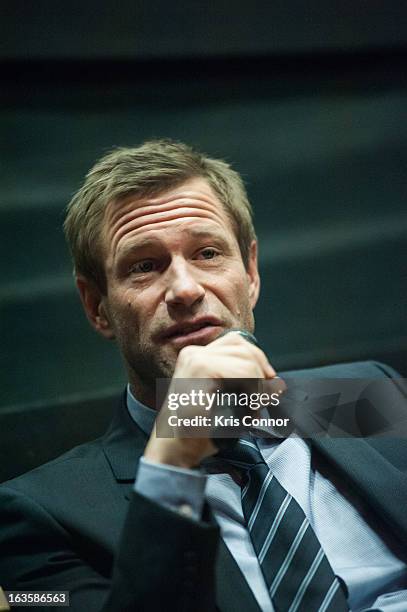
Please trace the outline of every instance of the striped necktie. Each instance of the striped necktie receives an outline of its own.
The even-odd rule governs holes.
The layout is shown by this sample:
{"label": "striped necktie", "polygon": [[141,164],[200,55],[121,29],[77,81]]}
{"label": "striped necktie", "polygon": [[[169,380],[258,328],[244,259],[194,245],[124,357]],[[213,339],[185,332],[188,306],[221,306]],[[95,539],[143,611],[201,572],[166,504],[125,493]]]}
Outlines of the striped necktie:
{"label": "striped necktie", "polygon": [[343,612],[349,610],[344,593],[312,528],[302,509],[293,497],[284,489],[268,468],[253,438],[249,440],[240,439],[232,449],[222,451],[218,456],[234,466],[243,477],[242,488],[242,506],[248,529],[276,612]]}

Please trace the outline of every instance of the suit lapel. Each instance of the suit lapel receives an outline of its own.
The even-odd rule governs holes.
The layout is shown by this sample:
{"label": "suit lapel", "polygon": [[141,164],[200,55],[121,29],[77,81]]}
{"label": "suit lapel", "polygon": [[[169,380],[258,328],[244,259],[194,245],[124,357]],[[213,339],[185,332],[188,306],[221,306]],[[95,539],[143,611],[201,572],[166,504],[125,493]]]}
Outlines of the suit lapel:
{"label": "suit lapel", "polygon": [[143,453],[148,439],[146,434],[141,430],[131,418],[128,412],[126,404],[126,394],[124,394],[121,399],[117,410],[110,426],[103,439],[103,451],[108,463],[125,498],[129,500],[135,478],[136,471],[138,462]]}

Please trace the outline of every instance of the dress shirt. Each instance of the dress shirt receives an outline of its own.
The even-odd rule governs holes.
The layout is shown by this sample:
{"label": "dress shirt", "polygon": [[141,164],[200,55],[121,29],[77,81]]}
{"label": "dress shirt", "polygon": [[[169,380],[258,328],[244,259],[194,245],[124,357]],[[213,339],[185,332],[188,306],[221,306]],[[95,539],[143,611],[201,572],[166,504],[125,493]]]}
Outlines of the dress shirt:
{"label": "dress shirt", "polygon": [[[311,448],[307,442],[297,437],[290,437],[282,441],[268,438],[256,438],[259,448],[266,463],[282,485],[298,502],[311,524],[335,573],[345,582],[349,593],[348,601],[352,612],[359,612],[372,608],[388,612],[407,612],[407,568],[397,543],[377,524],[373,515],[333,473],[328,472],[325,464],[319,469],[311,454]],[[273,607],[261,569],[248,532],[245,525],[241,502],[241,488],[228,473],[214,473],[206,474],[200,470],[190,470],[157,464],[141,458],[135,484],[136,491],[168,507],[198,520],[201,516],[204,499],[209,503],[221,529],[221,535],[242,572],[263,612],[273,612]],[[128,406],[131,417],[149,436],[157,413],[137,401],[128,388]]]}

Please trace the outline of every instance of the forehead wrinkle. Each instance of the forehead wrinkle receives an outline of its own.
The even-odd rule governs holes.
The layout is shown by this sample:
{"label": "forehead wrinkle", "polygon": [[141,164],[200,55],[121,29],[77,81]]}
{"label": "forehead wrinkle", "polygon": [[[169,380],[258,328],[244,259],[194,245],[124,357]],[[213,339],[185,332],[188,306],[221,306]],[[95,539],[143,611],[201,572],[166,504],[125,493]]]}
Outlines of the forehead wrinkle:
{"label": "forehead wrinkle", "polygon": [[189,201],[185,202],[186,206],[182,201],[176,206],[167,206],[158,208],[149,206],[147,207],[133,208],[127,212],[119,211],[112,218],[113,223],[111,229],[111,233],[115,233],[119,227],[125,225],[128,220],[136,220],[140,218],[152,216],[160,217],[165,217],[167,213],[173,211],[180,215],[185,214],[189,211],[194,209],[208,212],[222,219],[222,214],[218,213],[218,209],[212,206],[204,207],[195,205]]}
{"label": "forehead wrinkle", "polygon": [[203,208],[209,210],[221,211],[225,212],[221,202],[215,202],[210,198],[206,197],[196,197],[196,194],[191,194],[189,198],[186,193],[182,193],[180,198],[178,195],[170,198],[153,199],[144,199],[136,200],[132,199],[126,202],[119,207],[115,208],[110,207],[110,213],[107,219],[113,222],[113,226],[122,219],[125,221],[128,216],[139,216],[153,214],[157,212],[157,206],[162,213],[175,208]]}
{"label": "forehead wrinkle", "polygon": [[[107,218],[114,222],[117,217],[136,211],[135,205],[137,205],[137,210],[144,212],[144,208],[148,209],[157,206],[164,207],[167,205],[171,206],[176,200],[179,205],[184,200],[188,200],[191,206],[195,200],[198,205],[206,204],[211,207],[219,208],[224,211],[224,207],[217,196],[209,185],[204,182],[204,189],[194,186],[188,188],[187,184],[173,190],[155,196],[144,196],[135,194],[131,194],[121,199],[111,201],[107,211]],[[196,179],[191,180],[196,182]]]}
{"label": "forehead wrinkle", "polygon": [[[138,249],[162,244],[162,240],[158,237],[139,237],[137,230],[122,247],[118,242],[118,247],[116,253],[116,257],[126,257],[128,253],[132,253]],[[210,237],[216,239],[220,239],[224,238],[224,232],[214,229],[210,229],[206,226],[194,228],[180,228],[181,235],[187,234],[186,235],[194,239]],[[156,230],[154,225],[143,227],[148,233]],[[163,228],[164,230],[169,226],[174,225],[174,220],[165,224]]]}
{"label": "forehead wrinkle", "polygon": [[108,232],[108,237],[110,237],[113,249],[116,250],[121,239],[130,232],[140,229],[146,229],[150,226],[160,223],[174,221],[182,221],[187,219],[198,218],[210,219],[216,222],[225,222],[224,215],[220,214],[216,208],[210,207],[203,209],[199,206],[177,207],[172,206],[165,209],[155,210],[147,209],[146,213],[140,213],[140,209],[135,209],[128,213],[119,217]]}
{"label": "forehead wrinkle", "polygon": [[[106,210],[104,232],[106,249],[112,248],[114,253],[123,237],[130,232],[136,231],[153,223],[162,222],[180,217],[184,219],[188,217],[205,217],[221,223],[230,223],[229,217],[223,205],[208,183],[203,182],[203,185],[184,185],[155,197],[149,196],[144,197],[131,194],[120,200],[111,201]],[[147,224],[142,222],[148,220]],[[191,182],[197,181],[194,178]]]}
{"label": "forehead wrinkle", "polygon": [[[180,233],[190,235],[196,238],[210,235],[220,237],[224,236],[224,232],[208,229],[207,224],[213,222],[218,223],[215,216],[209,217],[205,215],[196,214],[192,216],[174,217],[156,220],[147,224],[141,224],[137,225],[129,223],[120,233],[115,235],[112,244],[113,248],[114,258],[127,252],[136,249],[139,245],[143,246],[144,239],[136,240],[132,240],[132,237],[138,237],[142,231],[143,234],[157,230],[157,224],[161,225],[158,229],[164,230],[172,226],[181,225]],[[189,227],[182,229],[182,225],[183,221],[199,220],[197,219],[205,219],[205,227],[191,228]],[[128,247],[121,247],[121,242],[126,238],[131,241]],[[149,238],[145,241],[158,243],[161,240]]]}

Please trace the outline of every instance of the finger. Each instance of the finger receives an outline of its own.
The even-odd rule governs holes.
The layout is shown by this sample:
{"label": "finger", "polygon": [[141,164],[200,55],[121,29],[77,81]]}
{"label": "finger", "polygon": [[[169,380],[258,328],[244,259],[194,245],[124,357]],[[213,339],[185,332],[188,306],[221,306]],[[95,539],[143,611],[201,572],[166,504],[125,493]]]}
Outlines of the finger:
{"label": "finger", "polygon": [[261,371],[258,377],[265,378],[272,378],[276,376],[276,372],[270,363],[264,352],[258,347],[249,342],[242,336],[238,333],[231,332],[218,340],[223,340],[216,347],[212,345],[216,343],[206,346],[215,349],[218,354],[224,354],[226,358],[239,357],[245,360],[251,360],[257,363]]}

